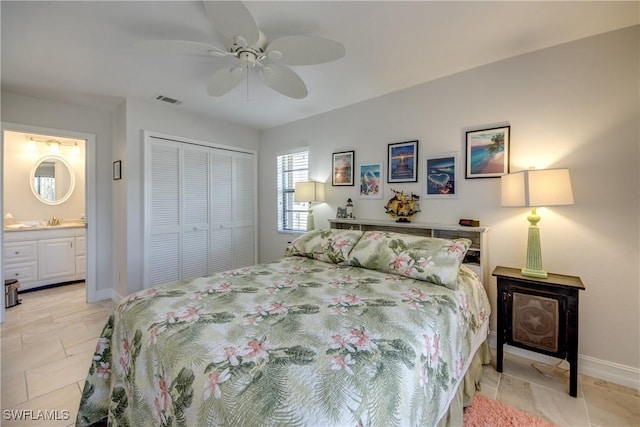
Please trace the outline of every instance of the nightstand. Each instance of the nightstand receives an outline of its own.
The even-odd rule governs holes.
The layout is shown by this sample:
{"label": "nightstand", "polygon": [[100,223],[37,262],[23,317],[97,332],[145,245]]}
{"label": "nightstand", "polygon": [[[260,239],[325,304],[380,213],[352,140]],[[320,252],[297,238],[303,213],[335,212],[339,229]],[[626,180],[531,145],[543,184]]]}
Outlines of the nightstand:
{"label": "nightstand", "polygon": [[547,279],[522,276],[520,269],[497,266],[491,275],[497,276],[497,372],[503,372],[503,347],[504,343],[517,347],[567,360],[570,365],[570,381],[569,394],[573,397],[577,397],[578,315],[579,298],[578,291],[586,289],[579,277],[548,273]]}

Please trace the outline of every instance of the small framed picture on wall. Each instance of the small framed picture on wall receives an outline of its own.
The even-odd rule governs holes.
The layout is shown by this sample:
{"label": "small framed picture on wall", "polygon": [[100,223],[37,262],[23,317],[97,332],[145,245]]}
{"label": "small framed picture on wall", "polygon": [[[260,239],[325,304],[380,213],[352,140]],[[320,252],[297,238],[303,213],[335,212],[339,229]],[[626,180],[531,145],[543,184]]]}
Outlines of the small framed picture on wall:
{"label": "small framed picture on wall", "polygon": [[333,153],[332,166],[332,186],[354,186],[354,151],[341,152]]}
{"label": "small framed picture on wall", "polygon": [[426,156],[424,161],[425,167],[425,197],[430,198],[458,198],[457,180],[458,168],[458,152],[453,152],[430,156]]}
{"label": "small framed picture on wall", "polygon": [[413,182],[417,182],[418,152],[418,140],[405,142],[388,144],[388,170],[387,183]]}
{"label": "small framed picture on wall", "polygon": [[502,127],[466,132],[466,178],[496,178],[509,173],[509,162],[510,126]]}
{"label": "small framed picture on wall", "polygon": [[360,167],[359,179],[360,191],[360,198],[377,199],[381,199],[383,196],[382,173],[382,163],[372,163],[370,164],[361,164]]}
{"label": "small framed picture on wall", "polygon": [[122,177],[122,171],[121,169],[122,161],[120,160],[113,162],[113,180],[120,180]]}

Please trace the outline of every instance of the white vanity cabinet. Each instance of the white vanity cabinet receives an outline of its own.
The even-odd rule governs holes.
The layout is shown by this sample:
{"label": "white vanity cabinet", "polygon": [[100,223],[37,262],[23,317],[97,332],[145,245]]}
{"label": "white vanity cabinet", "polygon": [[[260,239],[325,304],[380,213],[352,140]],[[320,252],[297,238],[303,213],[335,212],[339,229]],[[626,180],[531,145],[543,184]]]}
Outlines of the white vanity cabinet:
{"label": "white vanity cabinet", "polygon": [[62,279],[66,277],[71,277],[75,276],[76,269],[75,264],[75,237],[65,237],[54,239],[46,239],[38,241],[38,278],[45,281]]}
{"label": "white vanity cabinet", "polygon": [[5,230],[4,257],[4,271],[5,279],[18,279],[21,285],[20,290],[24,290],[54,284],[80,280],[84,280],[86,275],[85,240],[85,227],[57,227],[44,229],[9,231]]}
{"label": "white vanity cabinet", "polygon": [[4,245],[4,275],[5,279],[18,279],[22,285],[28,286],[38,281],[38,267],[37,262],[38,256],[38,248],[37,241],[20,241],[18,242],[6,242]]}

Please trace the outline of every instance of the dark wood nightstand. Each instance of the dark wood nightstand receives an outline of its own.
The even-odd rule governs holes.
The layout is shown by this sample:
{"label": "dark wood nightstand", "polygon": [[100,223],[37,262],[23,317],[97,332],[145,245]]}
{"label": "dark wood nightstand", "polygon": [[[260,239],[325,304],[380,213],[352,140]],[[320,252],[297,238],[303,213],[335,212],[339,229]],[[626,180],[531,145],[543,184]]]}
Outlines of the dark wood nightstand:
{"label": "dark wood nightstand", "polygon": [[570,381],[569,394],[573,397],[577,397],[578,321],[578,308],[579,304],[578,291],[586,289],[579,277],[549,273],[546,279],[523,276],[519,269],[497,266],[491,275],[497,276],[497,372],[503,372],[503,347],[504,343],[517,347],[567,360],[570,365]]}

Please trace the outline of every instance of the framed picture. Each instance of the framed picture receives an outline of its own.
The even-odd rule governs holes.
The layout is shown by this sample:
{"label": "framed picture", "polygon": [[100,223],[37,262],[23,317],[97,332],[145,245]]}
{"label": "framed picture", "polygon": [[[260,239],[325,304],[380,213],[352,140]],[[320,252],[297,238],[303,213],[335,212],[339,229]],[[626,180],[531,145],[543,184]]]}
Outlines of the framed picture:
{"label": "framed picture", "polygon": [[425,157],[425,197],[430,198],[458,198],[457,177],[458,169],[457,152],[456,152]]}
{"label": "framed picture", "polygon": [[413,182],[417,182],[417,178],[418,140],[405,142],[388,144],[388,172],[387,183]]}
{"label": "framed picture", "polygon": [[122,178],[121,171],[121,160],[119,160],[113,162],[113,180],[119,180]]}
{"label": "framed picture", "polygon": [[354,186],[354,151],[333,153],[332,170],[332,186]]}
{"label": "framed picture", "polygon": [[466,178],[494,178],[499,177],[509,172],[509,158],[510,126],[506,126],[496,128],[466,132]]}
{"label": "framed picture", "polygon": [[360,167],[359,179],[360,191],[360,198],[378,199],[382,199],[383,195],[382,172],[382,163],[373,163],[371,164],[361,164]]}

